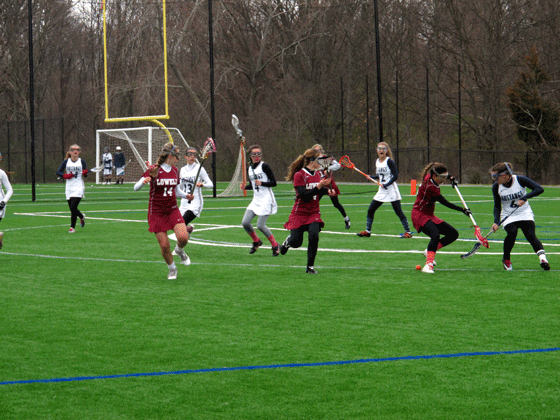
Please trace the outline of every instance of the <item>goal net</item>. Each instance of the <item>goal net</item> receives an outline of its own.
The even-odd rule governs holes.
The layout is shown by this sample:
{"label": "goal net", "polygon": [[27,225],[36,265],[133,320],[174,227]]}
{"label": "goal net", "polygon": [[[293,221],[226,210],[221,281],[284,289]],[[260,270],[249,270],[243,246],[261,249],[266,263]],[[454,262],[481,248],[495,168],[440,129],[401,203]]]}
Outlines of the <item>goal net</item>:
{"label": "goal net", "polygon": [[226,188],[222,193],[218,194],[219,197],[227,197],[246,196],[247,194],[246,190],[241,190],[239,185],[247,183],[246,174],[246,163],[245,159],[246,153],[244,146],[244,138],[241,138],[240,145],[237,163],[234,173],[230,182]]}
{"label": "goal net", "polygon": [[[147,163],[153,164],[158,157],[163,146],[170,141],[168,134],[173,138],[174,144],[178,146],[183,154],[189,145],[177,128],[169,128],[165,129],[158,127],[140,127],[138,128],[114,129],[105,129],[96,131],[96,167],[102,165],[102,157],[107,146],[113,158],[117,150],[118,145],[125,158],[124,182],[136,182],[147,169]],[[96,184],[103,182],[103,171],[96,173]],[[116,175],[114,167],[112,175]]]}

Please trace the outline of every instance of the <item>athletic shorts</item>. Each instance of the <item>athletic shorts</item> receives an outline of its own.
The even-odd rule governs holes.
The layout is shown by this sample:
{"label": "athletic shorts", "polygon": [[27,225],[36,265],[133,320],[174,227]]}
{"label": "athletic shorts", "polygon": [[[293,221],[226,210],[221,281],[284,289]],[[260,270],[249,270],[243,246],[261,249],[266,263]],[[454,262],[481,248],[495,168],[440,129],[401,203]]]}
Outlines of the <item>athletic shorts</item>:
{"label": "athletic shorts", "polygon": [[171,212],[163,214],[159,213],[148,214],[149,233],[150,232],[154,233],[159,232],[166,232],[172,230],[176,225],[180,223],[184,223],[184,220],[178,208],[174,208]]}

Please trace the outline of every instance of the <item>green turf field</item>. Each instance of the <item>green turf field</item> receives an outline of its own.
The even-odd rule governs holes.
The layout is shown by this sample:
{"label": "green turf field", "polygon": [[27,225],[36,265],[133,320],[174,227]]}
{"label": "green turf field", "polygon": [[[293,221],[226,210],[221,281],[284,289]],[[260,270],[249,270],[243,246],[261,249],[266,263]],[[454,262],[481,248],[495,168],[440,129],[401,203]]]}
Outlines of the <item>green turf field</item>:
{"label": "green turf field", "polygon": [[[352,220],[351,230],[345,230],[343,219],[326,196],[322,201],[322,213],[326,226],[321,234],[315,276],[305,274],[306,246],[273,259],[268,241],[253,255],[247,254],[252,242],[239,223],[251,198],[205,198],[205,207],[186,248],[193,265],[178,265],[178,279],[170,281],[154,235],[147,231],[146,213],[148,189],[133,193],[131,185],[88,185],[80,207],[86,216],[86,226],[69,235],[69,215],[62,184],[37,186],[37,201],[32,204],[30,186],[17,185],[0,228],[4,233],[4,246],[0,253],[2,308],[0,314],[0,419],[560,419],[560,188],[546,186],[544,194],[530,201],[536,215],[537,235],[544,244],[552,270],[545,273],[521,232],[512,256],[514,272],[503,271],[501,260],[503,230],[491,236],[490,247],[467,259],[459,258],[474,245],[474,230],[468,217],[438,205],[435,213],[459,229],[461,239],[436,254],[436,274],[423,274],[414,267],[425,262],[421,253],[429,241],[423,234],[401,240],[402,226],[388,203],[377,211],[371,238],[358,238],[355,233],[365,228],[366,211],[376,188],[369,185],[341,185],[341,201]],[[491,187],[461,186],[461,191],[485,235],[492,224]],[[294,203],[290,184],[275,188],[280,211],[267,222],[280,243],[288,234],[282,227]],[[404,212],[409,216],[413,200],[408,185],[401,186]],[[448,184],[441,191],[453,203],[461,202]]]}

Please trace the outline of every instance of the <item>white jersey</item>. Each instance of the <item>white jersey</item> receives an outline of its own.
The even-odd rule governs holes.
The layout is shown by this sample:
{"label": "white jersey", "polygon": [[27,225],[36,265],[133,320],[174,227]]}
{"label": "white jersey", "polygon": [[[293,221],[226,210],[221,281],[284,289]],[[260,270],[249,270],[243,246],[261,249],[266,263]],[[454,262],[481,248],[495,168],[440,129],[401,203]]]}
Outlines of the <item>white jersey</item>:
{"label": "white jersey", "polygon": [[276,214],[277,210],[277,205],[274,194],[271,187],[255,184],[256,179],[262,182],[267,182],[271,181],[262,168],[264,162],[261,161],[255,168],[249,166],[248,171],[249,181],[251,182],[253,191],[253,198],[251,203],[249,204],[248,209],[252,211],[255,215],[259,216]]}
{"label": "white jersey", "polygon": [[[516,206],[519,199],[527,194],[526,188],[521,186],[518,181],[517,175],[513,175],[511,186],[507,189],[503,184],[499,185],[498,190],[502,204],[502,208],[500,218],[502,219],[511,214],[511,215],[503,224],[504,227],[513,222],[520,221],[527,221],[529,220],[534,221],[534,214],[528,201],[521,207]],[[516,209],[515,213],[512,212]]]}
{"label": "white jersey", "polygon": [[104,153],[102,156],[103,170],[103,174],[106,175],[111,175],[112,173],[112,166],[113,158],[111,153]]}
{"label": "white jersey", "polygon": [[[374,200],[380,202],[392,202],[401,200],[401,196],[396,182],[394,182],[386,188],[380,186],[378,191],[376,195],[374,196]],[[388,165],[389,158],[388,157],[382,162],[377,158],[376,165],[376,174],[379,178],[378,181],[382,184],[386,184],[392,180],[394,176],[390,169]]]}
{"label": "white jersey", "polygon": [[71,179],[66,179],[66,199],[68,200],[72,197],[84,197],[84,193],[85,189],[84,182],[82,175],[82,170],[84,169],[82,163],[82,159],[78,158],[74,163],[71,158],[67,158],[66,173],[70,173],[74,175]]}
{"label": "white jersey", "polygon": [[[13,190],[11,184],[7,175],[4,171],[0,169],[0,202],[7,203],[13,194]],[[0,218],[3,218],[5,215],[6,206],[0,212]]]}
{"label": "white jersey", "polygon": [[194,194],[194,198],[189,204],[188,200],[183,198],[180,205],[180,211],[183,216],[187,210],[189,210],[198,217],[199,217],[203,208],[203,199],[201,191],[201,187],[195,187],[197,182],[203,182],[203,186],[206,188],[213,188],[213,183],[210,179],[204,167],[201,168],[198,179],[194,179],[198,171],[199,166],[198,162],[191,165],[188,164],[182,167],[180,171],[180,189],[186,194]]}

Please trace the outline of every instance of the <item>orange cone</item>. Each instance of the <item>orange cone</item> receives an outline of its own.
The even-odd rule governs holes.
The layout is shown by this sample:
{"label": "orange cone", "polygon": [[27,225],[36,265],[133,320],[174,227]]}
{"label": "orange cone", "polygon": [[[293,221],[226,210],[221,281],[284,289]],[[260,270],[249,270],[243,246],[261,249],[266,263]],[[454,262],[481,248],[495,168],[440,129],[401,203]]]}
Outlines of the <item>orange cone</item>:
{"label": "orange cone", "polygon": [[416,195],[416,181],[417,180],[413,179],[411,181],[411,190],[410,195]]}

